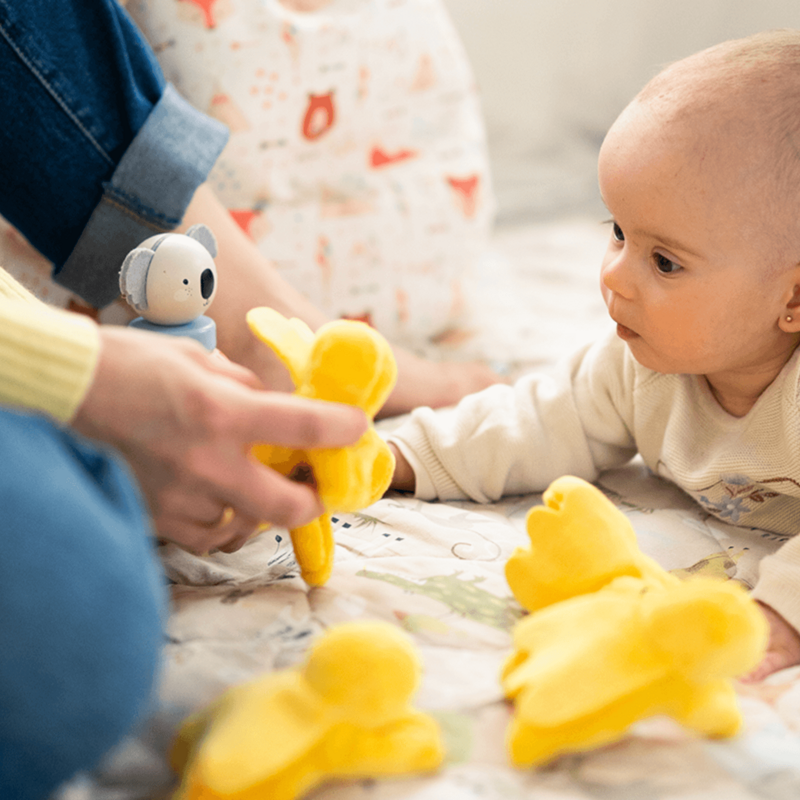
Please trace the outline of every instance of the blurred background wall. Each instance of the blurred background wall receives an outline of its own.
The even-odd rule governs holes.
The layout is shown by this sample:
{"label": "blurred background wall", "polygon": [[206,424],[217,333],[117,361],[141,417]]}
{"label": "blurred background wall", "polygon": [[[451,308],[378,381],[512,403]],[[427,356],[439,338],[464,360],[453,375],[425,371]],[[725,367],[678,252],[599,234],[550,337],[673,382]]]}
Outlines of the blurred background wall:
{"label": "blurred background wall", "polygon": [[596,156],[606,130],[630,99],[663,65],[718,42],[771,28],[800,26],[800,0],[542,0],[444,0],[470,57],[482,97],[498,204],[498,224],[544,219],[571,213],[603,214],[594,179]]}

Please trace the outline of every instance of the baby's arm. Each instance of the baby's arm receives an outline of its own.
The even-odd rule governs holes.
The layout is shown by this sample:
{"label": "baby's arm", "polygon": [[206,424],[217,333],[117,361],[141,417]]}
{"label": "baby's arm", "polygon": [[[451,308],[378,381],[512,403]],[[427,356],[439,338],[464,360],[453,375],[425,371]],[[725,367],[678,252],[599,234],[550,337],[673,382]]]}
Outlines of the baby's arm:
{"label": "baby's arm", "polygon": [[625,463],[637,452],[630,432],[633,426],[627,399],[632,394],[636,371],[627,368],[625,344],[608,336],[547,370],[524,376],[513,385],[496,385],[462,399],[454,408],[439,409],[419,408],[390,434],[389,441],[401,451],[392,488],[415,491],[415,496],[425,500],[471,500],[481,503],[493,502],[506,495],[543,491],[554,479],[567,474],[594,481],[599,471]]}
{"label": "baby's arm", "polygon": [[753,671],[743,678],[744,682],[750,683],[760,681],[779,670],[800,664],[800,634],[777,612],[765,603],[758,601],[760,607],[768,619],[770,634],[767,650],[761,662]]}

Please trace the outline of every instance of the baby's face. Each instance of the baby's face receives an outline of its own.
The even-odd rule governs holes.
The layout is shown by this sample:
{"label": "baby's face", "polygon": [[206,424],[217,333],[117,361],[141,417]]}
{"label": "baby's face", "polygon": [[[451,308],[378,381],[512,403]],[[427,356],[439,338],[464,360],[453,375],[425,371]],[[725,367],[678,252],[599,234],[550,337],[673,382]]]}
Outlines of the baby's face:
{"label": "baby's face", "polygon": [[777,327],[793,282],[781,263],[782,256],[763,212],[768,187],[742,164],[746,159],[720,135],[695,131],[687,124],[670,124],[654,108],[634,102],[610,129],[599,155],[600,192],[612,217],[610,241],[601,269],[601,289],[610,314],[635,358],[643,365],[663,373],[705,374],[708,378],[737,379],[774,361],[779,350],[785,363],[788,336]]}

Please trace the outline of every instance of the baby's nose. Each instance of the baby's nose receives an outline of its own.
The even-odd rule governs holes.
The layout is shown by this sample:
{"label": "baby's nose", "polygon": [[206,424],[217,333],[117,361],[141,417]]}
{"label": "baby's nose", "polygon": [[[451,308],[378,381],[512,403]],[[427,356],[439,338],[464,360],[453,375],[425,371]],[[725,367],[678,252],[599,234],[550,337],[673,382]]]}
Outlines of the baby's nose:
{"label": "baby's nose", "polygon": [[208,299],[213,293],[215,283],[214,272],[210,269],[205,269],[201,275],[201,294],[204,299]]}
{"label": "baby's nose", "polygon": [[634,292],[632,277],[629,266],[620,257],[603,265],[600,276],[601,291],[608,304],[608,297],[612,294],[618,295],[627,299],[630,299]]}

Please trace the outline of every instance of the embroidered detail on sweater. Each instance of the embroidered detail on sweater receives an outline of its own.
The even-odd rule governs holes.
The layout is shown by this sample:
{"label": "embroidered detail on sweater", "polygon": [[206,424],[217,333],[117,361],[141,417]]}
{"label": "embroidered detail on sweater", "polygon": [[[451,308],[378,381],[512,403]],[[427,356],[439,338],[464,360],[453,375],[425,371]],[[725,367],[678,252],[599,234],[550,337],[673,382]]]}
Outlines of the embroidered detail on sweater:
{"label": "embroidered detail on sweater", "polygon": [[736,524],[746,515],[771,499],[783,496],[785,492],[779,491],[781,484],[789,484],[800,489],[800,483],[790,477],[782,476],[756,481],[745,475],[724,475],[716,482],[700,489],[689,492],[710,514]]}

